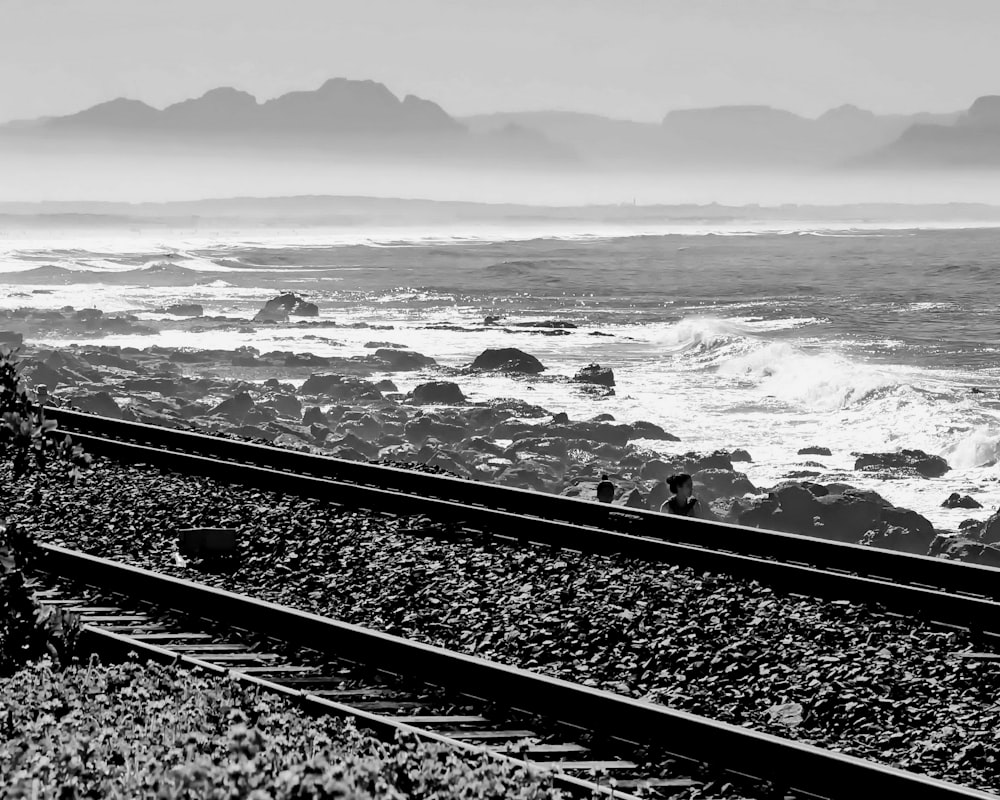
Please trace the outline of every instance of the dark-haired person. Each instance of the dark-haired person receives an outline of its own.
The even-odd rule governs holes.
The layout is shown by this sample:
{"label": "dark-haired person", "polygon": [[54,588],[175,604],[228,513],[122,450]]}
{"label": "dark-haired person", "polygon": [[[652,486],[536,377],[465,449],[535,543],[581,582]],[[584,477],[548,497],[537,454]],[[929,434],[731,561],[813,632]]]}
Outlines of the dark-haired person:
{"label": "dark-haired person", "polygon": [[693,497],[693,480],[689,474],[681,473],[667,478],[667,485],[673,495],[661,506],[661,513],[700,518],[705,517],[698,499]]}
{"label": "dark-haired person", "polygon": [[608,473],[601,474],[601,479],[596,488],[596,497],[599,502],[608,503],[613,502],[615,493],[615,487],[614,483],[610,481]]}

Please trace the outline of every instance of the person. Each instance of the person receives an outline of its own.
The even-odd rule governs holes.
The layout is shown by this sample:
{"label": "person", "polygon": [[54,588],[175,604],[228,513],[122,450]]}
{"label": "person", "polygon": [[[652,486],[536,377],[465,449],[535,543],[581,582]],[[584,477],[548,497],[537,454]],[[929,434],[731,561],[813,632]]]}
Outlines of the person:
{"label": "person", "polygon": [[699,500],[693,497],[693,480],[689,474],[683,473],[667,477],[667,485],[673,495],[660,507],[662,513],[699,518],[703,517],[702,509]]}
{"label": "person", "polygon": [[599,502],[608,503],[613,502],[615,493],[615,484],[609,480],[609,475],[605,473],[601,475],[601,479],[596,488],[596,497]]}

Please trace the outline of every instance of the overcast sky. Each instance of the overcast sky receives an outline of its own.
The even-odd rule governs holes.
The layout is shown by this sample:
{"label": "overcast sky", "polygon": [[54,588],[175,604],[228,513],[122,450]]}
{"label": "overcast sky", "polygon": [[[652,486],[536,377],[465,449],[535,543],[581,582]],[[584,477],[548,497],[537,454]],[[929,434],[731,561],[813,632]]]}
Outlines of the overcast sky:
{"label": "overcast sky", "polygon": [[413,93],[437,101],[455,115],[504,110],[566,109],[653,121],[670,109],[744,103],[767,104],[813,116],[839,104],[852,103],[880,112],[947,111],[967,107],[976,96],[1000,92],[1000,0],[0,0],[0,120],[71,112],[117,96],[134,97],[161,106],[224,84],[244,89],[263,99],[293,89],[314,88],[329,77],[370,78],[384,82],[395,94]]}

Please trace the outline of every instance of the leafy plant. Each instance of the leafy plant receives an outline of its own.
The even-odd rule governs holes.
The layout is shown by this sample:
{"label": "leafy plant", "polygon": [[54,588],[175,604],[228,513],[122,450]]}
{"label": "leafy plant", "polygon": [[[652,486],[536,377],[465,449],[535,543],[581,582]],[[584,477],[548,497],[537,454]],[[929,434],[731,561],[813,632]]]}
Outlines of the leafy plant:
{"label": "leafy plant", "polygon": [[[37,555],[37,548],[32,538],[8,518],[10,499],[9,493],[0,495],[0,563],[0,675],[8,674],[30,660],[47,654],[58,661],[65,659],[75,646],[78,623],[75,616],[54,608],[42,606],[35,596],[35,584],[27,575]],[[90,464],[90,457],[67,436],[61,439],[51,435],[57,423],[46,419],[42,407],[33,405],[20,377],[17,360],[11,351],[0,350],[0,461],[9,460],[14,482],[27,475],[34,476],[33,497],[36,506],[40,503],[48,466],[53,458],[66,467],[68,475],[73,482],[77,482],[83,468]]]}
{"label": "leafy plant", "polygon": [[0,797],[63,800],[90,797],[154,797],[170,800],[192,798],[272,800],[321,800],[332,797],[376,800],[468,798],[526,800],[559,800],[566,796],[552,785],[551,778],[528,767],[499,762],[484,753],[461,754],[446,746],[424,744],[407,737],[388,744],[358,731],[352,724],[329,718],[316,719],[296,710],[288,700],[212,676],[188,673],[177,668],[133,662],[105,667],[93,658],[88,665],[74,665],[56,673],[44,662],[30,666],[0,684],[4,702],[0,717],[0,770],[5,786]]}
{"label": "leafy plant", "polygon": [[0,675],[8,675],[35,659],[48,655],[58,663],[65,663],[75,648],[79,629],[78,616],[56,607],[40,605],[35,594],[35,581],[25,576],[36,556],[36,547],[32,538],[24,533],[15,525],[0,520]]}
{"label": "leafy plant", "polygon": [[60,438],[51,434],[57,427],[56,421],[45,418],[44,407],[33,404],[19,374],[18,361],[13,351],[0,348],[0,458],[10,458],[15,480],[34,472],[37,481],[42,480],[48,465],[53,457],[66,467],[68,475],[74,482],[78,480],[82,470],[90,465],[91,457],[78,445],[74,445],[70,436]]}

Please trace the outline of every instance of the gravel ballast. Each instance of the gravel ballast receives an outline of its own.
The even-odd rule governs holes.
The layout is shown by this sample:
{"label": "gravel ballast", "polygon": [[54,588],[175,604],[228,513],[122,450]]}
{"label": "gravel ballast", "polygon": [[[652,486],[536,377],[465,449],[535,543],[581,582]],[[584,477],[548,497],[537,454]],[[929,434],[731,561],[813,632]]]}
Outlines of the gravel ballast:
{"label": "gravel ballast", "polygon": [[[786,596],[751,581],[627,559],[516,548],[492,542],[445,541],[398,533],[401,520],[343,511],[331,505],[100,460],[76,487],[52,484],[40,508],[21,503],[15,516],[41,539],[419,640],[609,690],[994,792],[1000,787],[997,759],[1000,671],[994,662],[957,658],[954,654],[986,649],[965,633],[935,629],[915,621],[880,615],[857,604]],[[243,564],[227,576],[175,565],[175,528],[189,526],[239,527]]]}

